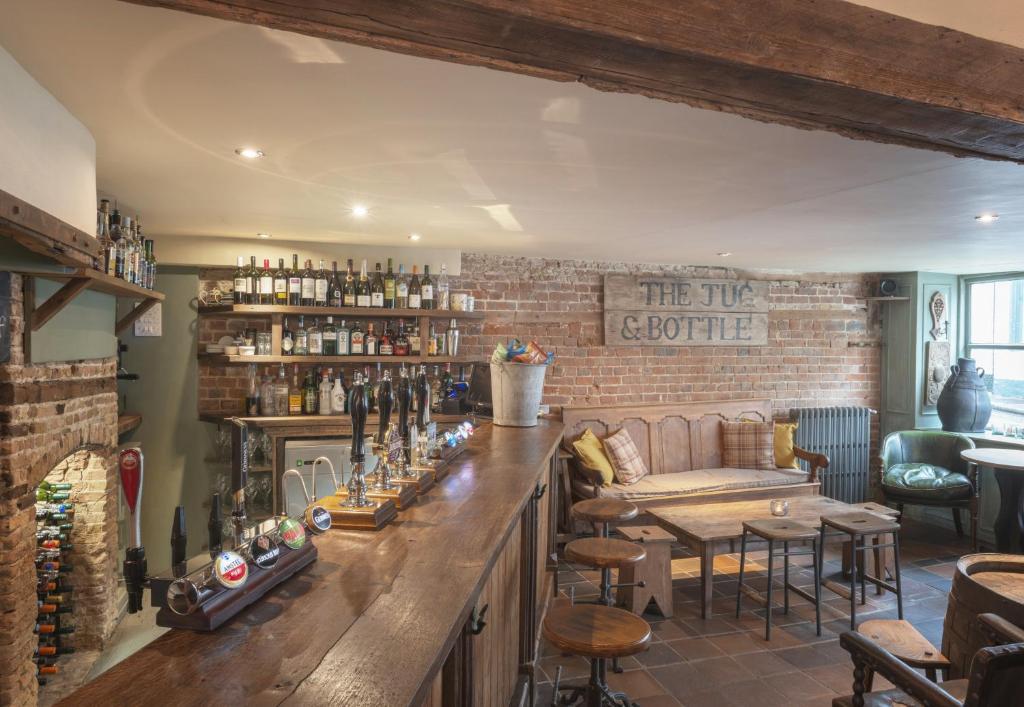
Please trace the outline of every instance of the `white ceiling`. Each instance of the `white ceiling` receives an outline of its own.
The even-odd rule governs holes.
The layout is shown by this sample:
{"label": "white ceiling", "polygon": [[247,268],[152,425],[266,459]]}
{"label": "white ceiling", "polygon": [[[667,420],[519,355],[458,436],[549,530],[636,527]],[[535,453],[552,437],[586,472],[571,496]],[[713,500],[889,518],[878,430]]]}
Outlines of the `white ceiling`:
{"label": "white ceiling", "polygon": [[[413,231],[424,234],[418,246],[598,260],[729,265],[748,268],[851,271],[933,270],[971,272],[1024,268],[1024,168],[764,124],[721,113],[466,66],[450,64],[109,0],[0,0],[0,43],[94,133],[97,143],[99,187],[141,215],[149,233],[186,238],[221,236],[252,239],[257,231],[283,239],[397,246]],[[245,163],[232,152],[242,145],[258,146],[268,154],[256,163]],[[369,205],[372,218],[356,221],[346,210],[355,203]],[[997,223],[981,227],[972,217],[988,210],[1002,215]]]}

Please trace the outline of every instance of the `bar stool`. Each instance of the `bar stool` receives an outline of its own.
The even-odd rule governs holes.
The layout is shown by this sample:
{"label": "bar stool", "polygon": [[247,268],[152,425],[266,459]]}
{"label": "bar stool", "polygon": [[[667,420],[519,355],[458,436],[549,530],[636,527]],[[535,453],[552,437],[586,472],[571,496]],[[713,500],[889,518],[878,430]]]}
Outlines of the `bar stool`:
{"label": "bar stool", "polygon": [[[744,587],[744,568],[748,533],[767,541],[768,545],[768,556],[767,560],[768,580],[765,599],[766,613],[765,640],[770,640],[772,607],[773,579],[773,561],[776,556],[783,559],[783,572],[784,613],[789,614],[789,590],[793,592],[815,605],[817,635],[821,637],[820,580],[818,530],[810,526],[783,518],[766,519],[747,521],[742,524],[741,552],[736,602],[736,618],[740,617],[741,597],[745,590],[753,596],[758,598],[754,589]],[[811,555],[814,575],[814,595],[792,584],[789,580],[789,557]],[[811,550],[802,548],[790,550],[789,546],[791,542],[807,542],[811,542]],[[782,543],[783,549],[781,553],[775,553],[775,545],[778,541]]]}
{"label": "bar stool", "polygon": [[[646,649],[651,639],[650,625],[643,619],[625,610],[601,605],[557,606],[549,610],[543,624],[542,634],[550,643],[563,652],[587,658],[590,662],[590,678],[586,685],[562,688],[560,684],[561,671],[556,675],[551,706],[572,704],[582,696],[586,707],[602,707],[606,705],[637,707],[624,693],[611,693],[606,680],[606,660],[622,658],[639,653]],[[560,698],[560,690],[572,690],[568,696]]]}
{"label": "bar stool", "polygon": [[627,501],[611,498],[596,498],[578,502],[572,506],[572,513],[574,517],[594,523],[598,535],[605,538],[609,537],[609,527],[611,523],[619,523],[631,520],[639,514],[639,510],[636,505]]}
{"label": "bar stool", "polygon": [[[613,602],[610,590],[626,586],[625,584],[611,584],[611,568],[621,570],[627,567],[632,567],[643,561],[648,554],[642,545],[630,541],[601,537],[575,539],[565,545],[564,556],[569,561],[599,568],[601,574],[599,604],[611,606]],[[630,583],[631,587],[636,583]]]}
{"label": "bar stool", "polygon": [[[866,583],[870,582],[879,588],[896,594],[899,620],[903,620],[903,609],[900,568],[899,539],[900,525],[892,518],[865,511],[821,515],[820,538],[821,552],[818,559],[819,577],[823,570],[823,555],[828,528],[837,531],[830,534],[847,536],[850,546],[850,585],[849,589],[851,630],[856,630],[856,587],[859,574],[861,593],[861,604],[866,603]],[[866,557],[865,551],[869,549],[877,552],[891,547],[893,552],[892,563],[895,585],[886,582],[884,578],[870,575],[866,566],[858,571],[857,563],[858,557]],[[823,585],[840,596],[846,595],[846,589],[831,581],[822,581]],[[884,563],[878,563],[882,565],[881,574],[885,574]],[[869,538],[873,544],[868,545]]]}

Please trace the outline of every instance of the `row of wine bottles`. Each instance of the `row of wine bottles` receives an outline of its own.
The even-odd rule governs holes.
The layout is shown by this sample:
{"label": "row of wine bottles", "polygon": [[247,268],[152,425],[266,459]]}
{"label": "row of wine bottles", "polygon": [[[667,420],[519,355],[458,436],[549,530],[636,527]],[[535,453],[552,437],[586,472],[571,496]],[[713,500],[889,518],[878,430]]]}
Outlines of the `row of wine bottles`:
{"label": "row of wine bottles", "polygon": [[74,652],[74,648],[66,642],[77,630],[72,618],[74,609],[73,590],[68,577],[73,570],[69,555],[74,550],[71,540],[75,506],[70,502],[73,484],[65,482],[49,482],[44,480],[36,491],[36,569],[37,617],[33,632],[39,636],[33,659],[37,667],[37,680],[41,686],[46,684],[46,676],[59,673],[57,661],[60,656]]}
{"label": "row of wine bottles", "polygon": [[363,259],[360,273],[355,273],[352,259],[348,259],[346,273],[339,272],[336,260],[328,271],[324,259],[319,260],[319,267],[314,269],[312,260],[308,259],[300,269],[298,254],[293,254],[291,268],[286,268],[284,258],[279,258],[277,270],[272,269],[270,259],[264,259],[262,268],[257,265],[256,256],[251,256],[247,267],[242,256],[237,258],[237,268],[233,276],[233,300],[235,304],[350,307],[444,310],[450,309],[449,282],[446,265],[442,264],[440,273],[435,280],[431,277],[429,265],[424,265],[422,279],[416,265],[412,265],[412,273],[409,277],[400,263],[395,274],[392,258],[387,258],[387,272],[382,272],[381,263],[377,263],[373,275],[367,273],[367,260]]}

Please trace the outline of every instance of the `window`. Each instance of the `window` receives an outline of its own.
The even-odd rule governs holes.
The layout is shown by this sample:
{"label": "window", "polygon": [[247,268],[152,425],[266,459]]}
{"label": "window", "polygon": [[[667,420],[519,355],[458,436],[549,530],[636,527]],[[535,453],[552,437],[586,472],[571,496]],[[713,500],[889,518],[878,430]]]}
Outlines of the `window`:
{"label": "window", "polygon": [[992,394],[993,408],[992,425],[999,432],[1008,425],[1024,425],[1024,275],[1010,278],[968,280],[967,289],[968,317],[966,339],[966,354],[977,361],[977,365],[985,370],[985,378]]}

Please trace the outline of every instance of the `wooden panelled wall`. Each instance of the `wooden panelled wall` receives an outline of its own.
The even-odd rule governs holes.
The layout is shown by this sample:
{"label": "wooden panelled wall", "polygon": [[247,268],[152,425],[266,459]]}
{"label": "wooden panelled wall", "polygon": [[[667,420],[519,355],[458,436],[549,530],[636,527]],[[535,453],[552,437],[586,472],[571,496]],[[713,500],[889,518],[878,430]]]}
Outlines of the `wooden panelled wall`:
{"label": "wooden panelled wall", "polygon": [[557,487],[555,461],[554,456],[509,534],[503,547],[483,584],[474,609],[420,707],[501,707],[534,705],[535,671],[541,623],[555,586],[555,552],[554,513],[557,507],[552,497]]}

